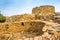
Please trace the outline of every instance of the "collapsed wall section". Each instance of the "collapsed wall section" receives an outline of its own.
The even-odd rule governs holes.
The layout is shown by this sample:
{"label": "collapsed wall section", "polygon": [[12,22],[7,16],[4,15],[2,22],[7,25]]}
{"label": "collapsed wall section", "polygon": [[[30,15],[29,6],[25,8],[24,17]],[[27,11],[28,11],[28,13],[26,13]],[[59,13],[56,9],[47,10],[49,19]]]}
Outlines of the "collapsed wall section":
{"label": "collapsed wall section", "polygon": [[[33,31],[31,32],[43,32],[42,29],[45,25],[46,24],[40,21],[36,21],[32,20],[34,21],[23,21],[11,23],[1,23],[0,26],[0,32],[2,32],[6,33],[4,32],[8,33],[13,32],[11,33],[22,32],[28,32],[28,31],[29,29],[30,31],[29,32]],[[39,34],[40,34],[41,33],[39,33]]]}

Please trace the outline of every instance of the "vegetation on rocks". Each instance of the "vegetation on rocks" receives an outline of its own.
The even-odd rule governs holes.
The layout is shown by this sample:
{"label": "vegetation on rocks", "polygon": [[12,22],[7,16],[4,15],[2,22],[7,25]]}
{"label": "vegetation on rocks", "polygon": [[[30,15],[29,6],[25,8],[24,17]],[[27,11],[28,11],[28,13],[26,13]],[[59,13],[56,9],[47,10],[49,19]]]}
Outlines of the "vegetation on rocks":
{"label": "vegetation on rocks", "polygon": [[0,12],[0,22],[5,22],[6,18],[7,17],[3,16]]}

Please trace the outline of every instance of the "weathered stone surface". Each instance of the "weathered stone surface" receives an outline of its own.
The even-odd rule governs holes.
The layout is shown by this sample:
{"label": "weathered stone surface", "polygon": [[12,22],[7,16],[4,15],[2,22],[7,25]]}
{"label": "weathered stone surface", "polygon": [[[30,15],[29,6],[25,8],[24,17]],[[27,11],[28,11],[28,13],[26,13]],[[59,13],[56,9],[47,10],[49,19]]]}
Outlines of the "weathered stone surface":
{"label": "weathered stone surface", "polygon": [[43,14],[41,15],[53,14],[55,13],[55,9],[54,6],[48,5],[44,5],[39,7],[33,8],[32,13],[35,14]]}
{"label": "weathered stone surface", "polygon": [[[34,20],[30,21],[23,21],[11,23],[1,23],[0,31],[4,31],[3,32],[7,31],[8,33],[11,32],[20,32],[28,30],[30,28],[32,28],[32,30],[37,30],[35,31],[41,30],[42,31],[43,26],[44,28],[45,23],[42,22],[37,20],[34,21]],[[36,27],[37,27],[37,28],[36,29]]]}
{"label": "weathered stone surface", "polygon": [[20,21],[31,20],[35,20],[35,14],[24,14],[20,15],[17,15],[9,17],[6,18],[6,22],[13,22]]}
{"label": "weathered stone surface", "polygon": [[[21,39],[21,40],[30,40],[30,36],[32,39],[31,40],[37,40],[40,39],[39,37],[37,39],[35,36],[41,36],[44,35],[44,37],[41,37],[41,40],[43,39],[44,40],[44,39],[48,39],[48,38],[45,37],[49,37],[50,35],[55,35],[55,36],[60,38],[60,31],[58,31],[56,30],[55,26],[59,26],[57,25],[59,23],[55,22],[56,19],[58,22],[60,22],[59,20],[60,19],[60,17],[58,17],[58,16],[56,17],[55,9],[54,6],[50,6],[50,5],[44,5],[44,6],[36,7],[36,8],[33,8],[33,10],[32,10],[32,14],[22,14],[22,15],[14,15],[14,16],[6,17],[6,22],[3,23],[0,23],[0,40],[20,40]],[[47,34],[47,35],[42,34],[46,32],[49,33],[49,35]],[[35,37],[36,39],[33,38]],[[56,18],[58,18],[58,20]],[[59,28],[58,30],[60,30]],[[57,23],[57,24],[56,23]],[[60,25],[60,24],[59,25]],[[28,38],[29,38],[29,39]],[[49,39],[50,39],[50,38]]]}

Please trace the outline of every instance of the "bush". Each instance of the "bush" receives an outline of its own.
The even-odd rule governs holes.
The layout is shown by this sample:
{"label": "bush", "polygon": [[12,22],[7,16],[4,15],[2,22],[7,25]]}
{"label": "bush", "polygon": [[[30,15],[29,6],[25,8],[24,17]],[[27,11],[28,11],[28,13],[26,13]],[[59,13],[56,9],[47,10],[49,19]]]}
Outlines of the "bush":
{"label": "bush", "polygon": [[6,17],[1,14],[0,15],[0,22],[5,22],[6,18]]}

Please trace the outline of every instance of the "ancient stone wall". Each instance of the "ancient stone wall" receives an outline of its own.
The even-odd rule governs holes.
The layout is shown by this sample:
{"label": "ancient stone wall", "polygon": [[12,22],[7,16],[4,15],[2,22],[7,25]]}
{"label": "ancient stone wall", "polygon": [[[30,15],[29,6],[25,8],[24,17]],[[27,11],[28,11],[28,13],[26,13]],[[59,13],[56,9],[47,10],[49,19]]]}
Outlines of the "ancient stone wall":
{"label": "ancient stone wall", "polygon": [[32,11],[33,14],[44,14],[42,15],[50,14],[54,14],[55,13],[55,9],[54,6],[47,5],[43,5],[43,6],[33,8]]}
{"label": "ancient stone wall", "polygon": [[[35,19],[37,20],[48,21],[53,21],[54,19],[54,15],[35,15]],[[52,17],[53,17],[53,18],[52,19]]]}
{"label": "ancient stone wall", "polygon": [[[31,21],[26,21],[14,22],[15,23],[12,22],[0,23],[0,32],[8,32],[6,33],[12,32],[13,33],[17,32],[21,32],[24,31],[22,32],[29,30],[27,29],[32,28],[32,30],[37,29],[36,27],[38,27],[38,29],[42,30],[42,28],[43,28],[45,24],[44,23],[39,21],[33,21],[35,20]],[[41,25],[40,26],[40,24],[41,24]]]}
{"label": "ancient stone wall", "polygon": [[33,14],[23,14],[21,15],[17,15],[9,17],[6,17],[6,22],[13,22],[20,21],[31,20],[35,20],[35,15]]}
{"label": "ancient stone wall", "polygon": [[54,12],[56,13],[54,17],[54,22],[56,22],[60,24],[60,12]]}

